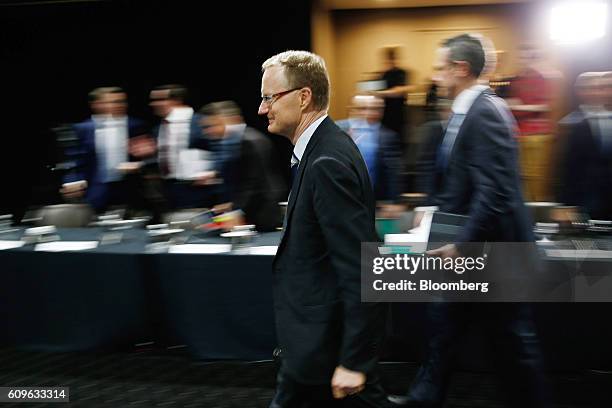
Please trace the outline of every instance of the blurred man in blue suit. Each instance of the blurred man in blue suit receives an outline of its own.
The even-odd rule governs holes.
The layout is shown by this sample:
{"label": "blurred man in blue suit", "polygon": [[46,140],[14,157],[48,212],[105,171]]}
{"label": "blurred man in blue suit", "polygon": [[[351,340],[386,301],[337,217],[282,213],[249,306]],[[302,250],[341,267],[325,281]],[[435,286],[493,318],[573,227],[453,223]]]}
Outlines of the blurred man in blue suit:
{"label": "blurred man in blue suit", "polygon": [[[439,50],[436,66],[440,84],[445,87],[453,102],[449,120],[437,150],[429,204],[437,206],[444,212],[467,216],[465,223],[458,231],[455,242],[427,252],[431,256],[437,256],[444,259],[470,255],[476,243],[491,243],[485,271],[488,279],[494,278],[511,280],[516,276],[520,283],[530,279],[533,241],[532,227],[524,206],[520,184],[515,137],[517,127],[507,105],[480,81],[487,59],[482,39],[472,35],[464,34],[446,41]],[[428,304],[428,313],[430,333],[426,358],[407,394],[389,397],[394,403],[417,407],[441,407],[445,399],[460,338],[471,324],[482,326],[497,350],[497,362],[503,367],[500,371],[508,392],[507,399],[512,407],[547,407],[538,341],[528,305],[519,303],[454,303],[439,301]],[[520,242],[522,246],[506,244]],[[520,248],[517,254],[512,248]]]}
{"label": "blurred man in blue suit", "polygon": [[74,125],[74,130],[78,138],[78,147],[73,151],[68,153],[74,158],[75,169],[66,176],[61,191],[65,198],[72,199],[84,197],[86,202],[90,204],[98,213],[105,211],[109,206],[126,204],[131,200],[129,194],[130,188],[126,187],[125,178],[126,172],[132,171],[138,167],[135,163],[129,164],[138,160],[130,154],[129,140],[133,138],[146,135],[147,131],[143,122],[127,116],[127,100],[126,93],[119,87],[105,87],[96,89],[89,93],[90,105],[92,115],[90,119]]}
{"label": "blurred man in blue suit", "polygon": [[395,201],[398,197],[401,190],[400,178],[401,162],[401,146],[399,136],[396,132],[384,126],[381,122],[385,103],[383,99],[372,95],[357,95],[352,98],[351,114],[349,119],[338,121],[337,125],[351,136],[358,147],[365,161],[377,201]]}
{"label": "blurred man in blue suit", "polygon": [[580,106],[560,121],[559,126],[563,142],[563,150],[560,159],[558,199],[565,204],[578,206],[593,219],[612,220],[612,113],[604,106],[611,101],[609,95],[612,85],[612,77],[610,73],[592,72],[585,72],[578,77],[575,85],[576,93],[580,101]]}

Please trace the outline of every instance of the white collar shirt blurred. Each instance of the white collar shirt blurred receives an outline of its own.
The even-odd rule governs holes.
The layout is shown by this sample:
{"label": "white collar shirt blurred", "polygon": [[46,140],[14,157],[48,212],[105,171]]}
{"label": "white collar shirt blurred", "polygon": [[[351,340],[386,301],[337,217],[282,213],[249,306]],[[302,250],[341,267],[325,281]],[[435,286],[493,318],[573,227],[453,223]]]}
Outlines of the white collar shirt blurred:
{"label": "white collar shirt blurred", "polygon": [[122,163],[128,161],[128,122],[127,117],[117,117],[98,115],[92,116],[95,127],[95,148],[98,164],[98,169],[101,181],[105,183],[114,182],[121,180],[123,174],[118,170],[118,166]]}
{"label": "white collar shirt blurred", "polygon": [[171,178],[182,178],[179,161],[181,151],[185,150],[189,148],[189,142],[191,123],[194,111],[191,107],[179,107],[173,109],[160,125],[158,141],[158,147],[161,155],[165,155],[163,159],[167,161],[167,173],[164,177]]}

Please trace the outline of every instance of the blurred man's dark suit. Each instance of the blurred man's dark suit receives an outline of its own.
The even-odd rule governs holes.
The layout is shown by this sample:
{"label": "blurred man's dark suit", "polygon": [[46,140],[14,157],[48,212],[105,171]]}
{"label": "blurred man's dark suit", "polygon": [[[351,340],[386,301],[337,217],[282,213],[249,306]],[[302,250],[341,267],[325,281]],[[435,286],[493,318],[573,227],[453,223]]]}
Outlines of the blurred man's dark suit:
{"label": "blurred man's dark suit", "polygon": [[[487,242],[522,242],[526,245],[517,250],[513,245],[490,245],[485,272],[487,277],[515,284],[525,282],[534,269],[532,226],[523,203],[520,183],[515,136],[516,125],[506,104],[489,89],[473,87],[470,91],[481,91],[465,114],[446,160],[441,159],[441,146],[437,153],[434,175],[431,180],[429,204],[438,206],[440,211],[469,216],[454,241],[463,256],[472,249],[470,243]],[[440,407],[446,393],[460,337],[472,322],[482,326],[495,347],[497,361],[502,367],[499,371],[509,392],[508,399],[515,407],[543,407],[543,395],[540,353],[528,306],[517,303],[448,303],[443,301],[431,303],[428,308],[428,319],[430,334],[426,360],[420,368],[409,392],[411,399]],[[500,247],[515,248],[518,253],[500,251]]]}
{"label": "blurred man's dark suit", "polygon": [[224,181],[219,194],[222,202],[232,202],[235,209],[241,209],[245,214],[246,223],[255,225],[259,231],[275,231],[282,223],[279,202],[286,200],[286,184],[274,165],[272,152],[273,148],[271,141],[257,130],[249,127],[245,127],[243,133],[238,136],[238,151],[236,156],[220,164],[221,177]]}
{"label": "blurred man's dark suit", "polygon": [[[330,118],[324,118],[308,143],[300,162],[290,195],[286,218],[286,226],[273,265],[275,319],[279,344],[282,354],[277,393],[271,407],[298,407],[296,399],[311,399],[315,389],[321,390],[320,395],[331,395],[331,379],[336,366],[341,365],[350,370],[366,373],[368,380],[376,381],[377,349],[384,313],[381,304],[361,302],[360,278],[360,254],[362,242],[376,242],[374,197],[365,164],[356,145]],[[366,395],[373,387],[368,387],[361,394]],[[312,407],[325,406],[313,403]]]}
{"label": "blurred man's dark suit", "polygon": [[578,109],[561,120],[559,126],[562,139],[563,151],[560,159],[558,198],[563,204],[580,206],[593,219],[612,220],[612,148],[606,148],[606,139],[612,138],[612,129],[598,125],[604,118],[588,117],[582,110]]}

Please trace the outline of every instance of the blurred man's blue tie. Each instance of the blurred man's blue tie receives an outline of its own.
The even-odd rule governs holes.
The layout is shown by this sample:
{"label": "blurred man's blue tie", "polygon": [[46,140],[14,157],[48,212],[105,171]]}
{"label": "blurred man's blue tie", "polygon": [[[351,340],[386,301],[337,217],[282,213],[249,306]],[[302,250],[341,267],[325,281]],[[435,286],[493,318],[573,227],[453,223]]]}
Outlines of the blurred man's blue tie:
{"label": "blurred man's blue tie", "polygon": [[446,168],[459,130],[466,115],[464,114],[458,114],[452,113],[449,119],[442,142],[439,147],[436,160],[437,169],[443,172]]}

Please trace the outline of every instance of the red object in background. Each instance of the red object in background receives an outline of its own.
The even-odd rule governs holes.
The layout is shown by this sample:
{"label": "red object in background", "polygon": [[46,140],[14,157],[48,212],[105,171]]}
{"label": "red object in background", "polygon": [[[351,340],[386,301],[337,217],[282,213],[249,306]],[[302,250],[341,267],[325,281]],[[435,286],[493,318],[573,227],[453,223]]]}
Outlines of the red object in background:
{"label": "red object in background", "polygon": [[[527,68],[518,75],[512,82],[510,92],[510,97],[520,99],[524,105],[545,105],[550,106],[552,97],[552,81],[548,79],[538,70],[531,68]],[[553,131],[550,118],[550,112],[535,112],[520,110],[512,110],[518,124],[521,135],[538,134],[549,134]]]}

